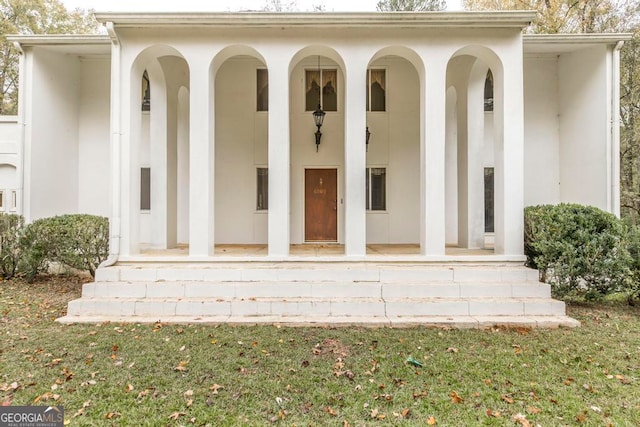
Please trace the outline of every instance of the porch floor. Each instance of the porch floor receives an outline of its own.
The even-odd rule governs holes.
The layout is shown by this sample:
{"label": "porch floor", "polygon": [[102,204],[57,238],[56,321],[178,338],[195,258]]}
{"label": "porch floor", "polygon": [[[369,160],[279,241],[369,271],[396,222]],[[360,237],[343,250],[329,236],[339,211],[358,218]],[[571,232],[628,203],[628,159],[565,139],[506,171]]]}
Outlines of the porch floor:
{"label": "porch floor", "polygon": [[[329,257],[346,255],[344,245],[338,244],[295,244],[290,246],[290,257]],[[259,256],[268,256],[268,248],[266,244],[221,244],[214,247],[214,256],[236,257]],[[365,247],[367,255],[375,256],[420,255],[420,246],[416,244],[370,244]],[[148,248],[142,249],[140,255],[153,257],[170,256],[188,256],[189,246],[182,244],[175,248],[167,249],[154,249]],[[470,249],[451,246],[447,246],[445,250],[445,256],[473,256],[494,255],[493,248]]]}

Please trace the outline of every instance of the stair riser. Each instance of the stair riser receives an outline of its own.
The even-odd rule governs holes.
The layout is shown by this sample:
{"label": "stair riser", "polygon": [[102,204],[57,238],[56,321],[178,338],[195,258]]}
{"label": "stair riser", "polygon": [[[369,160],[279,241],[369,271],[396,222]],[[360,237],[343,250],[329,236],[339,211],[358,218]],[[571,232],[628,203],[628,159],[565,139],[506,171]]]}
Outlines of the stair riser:
{"label": "stair riser", "polygon": [[99,269],[96,273],[96,282],[263,282],[392,282],[411,283],[448,282],[484,282],[493,283],[538,281],[538,271],[524,268],[490,268],[456,267],[443,268],[429,267],[398,268],[367,266],[369,267],[339,268],[194,268],[109,268]]}
{"label": "stair riser", "polygon": [[248,317],[274,316],[279,317],[301,316],[315,318],[346,317],[356,318],[381,317],[471,316],[563,316],[565,309],[564,303],[552,300],[540,301],[495,301],[465,300],[396,301],[371,300],[363,301],[353,300],[341,301],[333,300],[311,301],[264,301],[242,300],[220,301],[194,301],[128,300],[122,301],[114,300],[87,299],[73,301],[69,304],[68,317],[87,315],[111,317],[131,317],[133,321],[138,316],[145,317],[156,316],[160,319],[178,316],[199,317],[221,316]]}
{"label": "stair riser", "polygon": [[522,298],[550,298],[550,286],[540,283],[494,284],[487,283],[415,284],[383,283],[191,283],[154,283],[86,283],[83,288],[83,296],[88,297],[115,298],[222,298],[226,299],[275,298],[368,298],[376,297],[387,298],[503,298],[507,297]]}

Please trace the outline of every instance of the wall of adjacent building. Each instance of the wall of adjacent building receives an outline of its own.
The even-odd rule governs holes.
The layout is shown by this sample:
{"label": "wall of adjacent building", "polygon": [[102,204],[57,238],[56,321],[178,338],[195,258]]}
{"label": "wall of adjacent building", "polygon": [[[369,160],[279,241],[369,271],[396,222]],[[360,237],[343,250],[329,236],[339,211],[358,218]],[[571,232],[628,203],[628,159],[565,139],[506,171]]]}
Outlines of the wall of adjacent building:
{"label": "wall of adjacent building", "polygon": [[78,155],[78,140],[80,105],[80,82],[81,68],[79,59],[40,48],[33,48],[30,53],[31,77],[25,94],[26,98],[27,113],[25,117],[26,129],[26,142],[25,146],[26,164],[25,185],[26,189],[25,212],[28,220],[78,212],[78,174],[79,170]]}
{"label": "wall of adjacent building", "polygon": [[579,203],[607,210],[608,178],[608,162],[610,158],[608,150],[610,113],[608,115],[609,95],[609,81],[606,63],[606,46],[584,49],[568,54],[560,56],[558,66],[560,121],[560,183],[560,200],[564,202]]}
{"label": "wall of adjacent building", "polygon": [[20,128],[17,116],[0,116],[0,212],[20,213],[19,200],[19,179],[18,175],[19,155]]}
{"label": "wall of adjacent building", "polygon": [[525,205],[568,203],[578,203],[608,209],[610,161],[610,89],[607,62],[608,53],[605,46],[585,48],[562,54],[529,56],[525,59],[524,76],[525,88]]}
{"label": "wall of adjacent building", "polygon": [[558,90],[558,62],[556,54],[534,57],[526,57],[524,63],[524,84],[525,118],[524,127],[525,131],[524,154],[524,195],[525,205],[554,204],[560,202],[560,171],[559,128],[560,124]]}
{"label": "wall of adjacent building", "polygon": [[51,51],[45,48],[32,48],[27,51],[25,62],[24,105],[25,129],[25,217],[30,221],[40,218],[73,213],[87,213],[108,216],[110,199],[109,192],[109,61],[83,60],[77,56]]}
{"label": "wall of adjacent building", "polygon": [[110,61],[106,59],[87,59],[81,61],[80,68],[79,120],[78,143],[78,212],[106,216],[110,214],[110,145],[109,137],[110,133]]}

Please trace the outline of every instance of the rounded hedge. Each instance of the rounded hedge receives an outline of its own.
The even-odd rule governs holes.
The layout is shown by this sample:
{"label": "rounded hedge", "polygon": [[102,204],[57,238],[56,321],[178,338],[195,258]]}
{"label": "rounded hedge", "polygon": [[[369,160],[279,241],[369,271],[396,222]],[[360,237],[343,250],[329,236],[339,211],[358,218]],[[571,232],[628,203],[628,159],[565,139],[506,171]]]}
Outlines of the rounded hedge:
{"label": "rounded hedge", "polygon": [[623,222],[614,215],[593,207],[574,204],[532,206],[525,209],[525,251],[528,265],[539,270],[543,281],[551,284],[554,296],[558,297],[575,296],[587,298],[599,298],[610,293],[628,289],[631,276],[631,259],[627,245],[627,231]]}

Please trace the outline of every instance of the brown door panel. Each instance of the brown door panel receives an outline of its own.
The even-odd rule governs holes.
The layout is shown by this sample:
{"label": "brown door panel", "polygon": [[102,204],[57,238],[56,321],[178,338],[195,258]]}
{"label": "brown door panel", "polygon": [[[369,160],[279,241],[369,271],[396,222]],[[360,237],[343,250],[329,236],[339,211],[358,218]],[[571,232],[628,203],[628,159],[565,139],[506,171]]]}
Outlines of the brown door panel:
{"label": "brown door panel", "polygon": [[337,169],[305,169],[305,241],[337,241]]}

